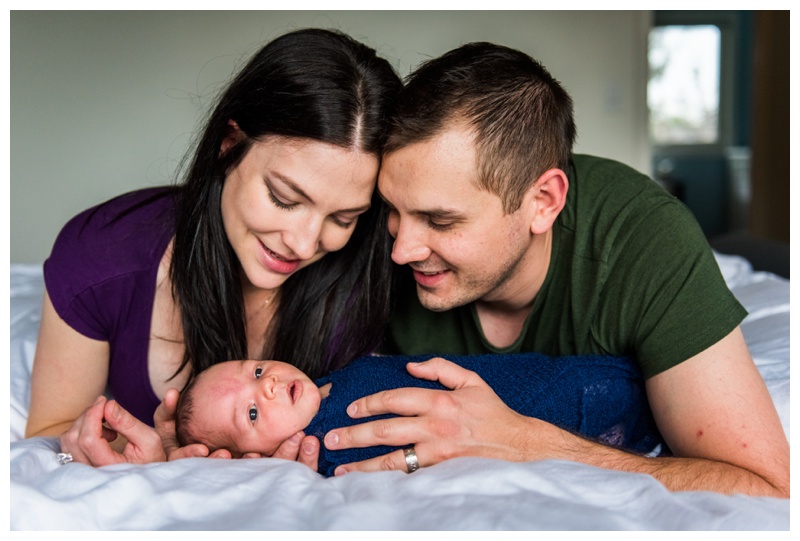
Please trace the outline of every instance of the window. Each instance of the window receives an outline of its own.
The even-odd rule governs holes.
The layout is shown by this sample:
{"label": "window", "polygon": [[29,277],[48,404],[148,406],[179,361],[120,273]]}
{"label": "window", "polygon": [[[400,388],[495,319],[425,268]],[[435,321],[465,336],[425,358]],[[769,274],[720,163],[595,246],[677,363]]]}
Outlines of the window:
{"label": "window", "polygon": [[712,25],[668,25],[652,28],[649,37],[648,60],[650,69],[647,93],[648,105],[650,112],[650,135],[652,143],[659,146],[717,144],[720,138],[720,63],[721,35],[719,27]]}

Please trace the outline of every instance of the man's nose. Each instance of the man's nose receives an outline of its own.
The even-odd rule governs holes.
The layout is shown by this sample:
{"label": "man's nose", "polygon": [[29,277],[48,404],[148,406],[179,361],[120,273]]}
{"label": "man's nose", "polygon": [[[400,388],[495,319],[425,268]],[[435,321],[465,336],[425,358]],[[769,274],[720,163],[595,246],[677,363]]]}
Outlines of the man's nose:
{"label": "man's nose", "polygon": [[412,224],[410,220],[402,220],[398,217],[394,228],[390,228],[390,232],[395,238],[392,253],[392,258],[395,263],[402,265],[410,263],[423,261],[429,258],[432,253],[427,241],[427,236],[421,227]]}

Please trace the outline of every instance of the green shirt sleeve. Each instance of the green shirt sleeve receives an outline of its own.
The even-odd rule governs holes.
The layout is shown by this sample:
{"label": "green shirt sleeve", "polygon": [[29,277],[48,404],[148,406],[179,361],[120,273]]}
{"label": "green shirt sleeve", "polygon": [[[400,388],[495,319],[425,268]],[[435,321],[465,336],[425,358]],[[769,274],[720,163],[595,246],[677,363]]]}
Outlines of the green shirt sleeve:
{"label": "green shirt sleeve", "polygon": [[616,348],[627,350],[637,358],[645,377],[651,377],[703,351],[729,334],[745,318],[746,312],[727,287],[711,250],[695,219],[684,205],[675,199],[660,197],[652,201],[644,202],[625,219],[626,225],[620,229],[607,262],[607,282],[593,328],[602,341]]}

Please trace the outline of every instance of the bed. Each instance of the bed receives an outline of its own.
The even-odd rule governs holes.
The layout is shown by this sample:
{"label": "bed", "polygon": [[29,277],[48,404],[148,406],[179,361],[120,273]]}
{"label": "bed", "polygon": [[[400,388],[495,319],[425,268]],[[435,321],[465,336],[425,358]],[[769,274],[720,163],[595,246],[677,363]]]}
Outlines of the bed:
{"label": "bed", "polygon": [[[97,469],[78,464],[60,466],[57,462],[58,441],[54,438],[23,439],[29,394],[28,386],[37,332],[43,286],[40,266],[12,264],[10,271],[10,378],[10,524],[12,530],[525,530],[789,530],[790,510],[789,500],[698,492],[671,493],[648,475],[617,472],[564,461],[517,463],[475,458],[459,458],[410,474],[390,472],[351,475],[327,479],[298,464],[278,459],[236,460],[192,459],[145,465],[116,465]],[[754,271],[749,262],[741,257],[717,254],[718,263],[731,289],[750,313],[743,325],[744,335],[780,414],[784,429],[789,436],[789,281],[771,273]]]}

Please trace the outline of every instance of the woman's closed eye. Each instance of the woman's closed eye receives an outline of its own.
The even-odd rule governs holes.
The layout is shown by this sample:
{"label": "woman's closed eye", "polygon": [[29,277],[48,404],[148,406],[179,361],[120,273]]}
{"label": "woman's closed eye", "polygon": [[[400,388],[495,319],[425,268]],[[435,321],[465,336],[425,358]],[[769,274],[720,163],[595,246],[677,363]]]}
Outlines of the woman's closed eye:
{"label": "woman's closed eye", "polygon": [[354,218],[350,218],[338,217],[334,214],[331,219],[335,225],[343,229],[348,229],[354,225],[358,219],[358,215]]}
{"label": "woman's closed eye", "polygon": [[286,210],[291,210],[297,207],[298,203],[289,201],[288,199],[278,196],[272,189],[268,188],[268,194],[271,201],[275,206],[281,209]]}

